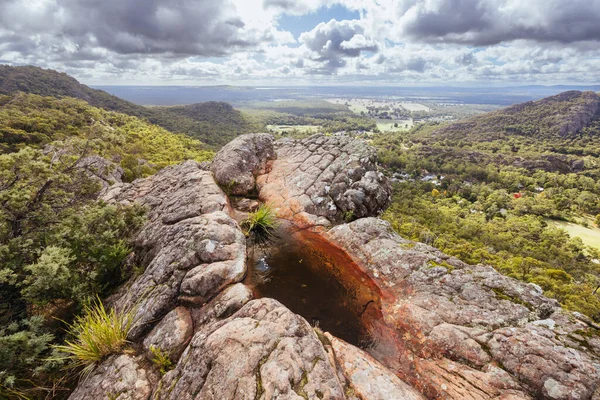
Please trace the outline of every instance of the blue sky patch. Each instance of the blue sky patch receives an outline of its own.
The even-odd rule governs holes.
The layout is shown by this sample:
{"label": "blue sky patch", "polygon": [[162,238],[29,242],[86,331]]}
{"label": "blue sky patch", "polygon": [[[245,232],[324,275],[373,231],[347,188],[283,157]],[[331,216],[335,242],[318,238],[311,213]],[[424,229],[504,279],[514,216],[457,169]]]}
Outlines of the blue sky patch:
{"label": "blue sky patch", "polygon": [[328,22],[332,19],[336,19],[337,21],[359,19],[361,14],[357,11],[352,11],[342,5],[334,5],[330,7],[325,6],[320,8],[315,12],[300,16],[293,16],[285,14],[282,14],[278,20],[280,29],[286,30],[292,33],[297,40],[301,33],[310,31],[315,28],[315,26],[322,22]]}

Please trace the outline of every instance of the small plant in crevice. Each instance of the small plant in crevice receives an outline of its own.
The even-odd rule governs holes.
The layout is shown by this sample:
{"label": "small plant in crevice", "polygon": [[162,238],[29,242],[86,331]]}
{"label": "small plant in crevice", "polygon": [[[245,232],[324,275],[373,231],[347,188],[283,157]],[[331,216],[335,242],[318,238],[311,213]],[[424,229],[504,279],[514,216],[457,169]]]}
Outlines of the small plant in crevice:
{"label": "small plant in crevice", "polygon": [[158,367],[161,375],[167,374],[166,373],[173,368],[173,363],[169,356],[167,352],[158,347],[152,344],[149,349],[152,355],[151,361]]}
{"label": "small plant in crevice", "polygon": [[355,214],[354,211],[355,210],[349,210],[345,212],[344,213],[344,221],[347,223],[349,223],[357,219]]}
{"label": "small plant in crevice", "polygon": [[263,203],[255,212],[249,213],[247,218],[241,223],[241,226],[247,236],[253,239],[254,243],[259,244],[264,244],[273,239],[275,232],[279,225],[276,217],[271,207]]}
{"label": "small plant in crevice", "polygon": [[123,352],[127,343],[127,336],[134,326],[134,318],[135,310],[131,309],[127,311],[117,311],[113,309],[107,310],[98,297],[94,303],[85,307],[82,315],[78,316],[72,324],[68,324],[68,334],[74,339],[65,341],[64,345],[57,345],[52,347],[64,355],[61,359],[71,362],[70,366],[74,368],[82,368],[81,373],[84,377],[88,375],[96,365],[110,355]]}

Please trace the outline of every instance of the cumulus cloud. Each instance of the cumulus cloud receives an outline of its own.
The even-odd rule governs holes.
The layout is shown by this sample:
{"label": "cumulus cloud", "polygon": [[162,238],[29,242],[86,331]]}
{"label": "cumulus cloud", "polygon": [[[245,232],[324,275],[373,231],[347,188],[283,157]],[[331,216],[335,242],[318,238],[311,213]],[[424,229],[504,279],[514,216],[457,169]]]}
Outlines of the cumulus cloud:
{"label": "cumulus cloud", "polygon": [[[600,78],[600,0],[218,0],[0,0],[0,63],[39,65],[64,71],[90,83],[250,83],[299,83],[375,81],[388,82],[482,82],[497,81],[549,83],[582,82],[597,83]],[[359,18],[354,20],[320,18],[320,12],[338,4],[358,13]],[[297,41],[288,30],[290,20],[305,29]]]}
{"label": "cumulus cloud", "polygon": [[524,39],[542,42],[550,42],[571,43],[581,41],[600,41],[600,0],[425,0],[401,0],[397,6],[398,28],[401,35],[416,40],[432,42],[449,42],[485,46],[520,39]]}
{"label": "cumulus cloud", "polygon": [[50,43],[57,41],[71,41],[79,50],[98,47],[121,54],[168,54],[215,56],[221,56],[236,50],[256,47],[282,38],[281,32],[271,25],[260,27],[248,25],[232,1],[226,0],[216,2],[212,0],[180,0],[173,2],[162,0],[35,0],[28,1],[15,0],[3,0],[0,4],[0,28],[12,43],[22,41],[40,45],[39,41]]}
{"label": "cumulus cloud", "polygon": [[379,49],[377,45],[372,39],[365,37],[365,29],[362,23],[358,20],[352,20],[338,21],[333,19],[328,22],[318,24],[313,30],[301,34],[299,40],[306,48],[312,52],[312,59],[325,63],[317,70],[324,73],[330,73],[346,65],[346,57],[359,57],[361,53],[366,51],[375,52]]}

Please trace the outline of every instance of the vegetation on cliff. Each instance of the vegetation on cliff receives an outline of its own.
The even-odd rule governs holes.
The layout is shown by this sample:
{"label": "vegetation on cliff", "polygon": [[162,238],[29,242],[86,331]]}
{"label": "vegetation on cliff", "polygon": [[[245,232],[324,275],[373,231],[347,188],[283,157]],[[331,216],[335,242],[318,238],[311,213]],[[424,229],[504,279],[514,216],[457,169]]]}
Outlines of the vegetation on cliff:
{"label": "vegetation on cliff", "polygon": [[60,380],[64,373],[60,369],[62,363],[51,356],[50,344],[59,342],[63,335],[61,324],[55,318],[68,320],[95,295],[104,295],[132,272],[122,266],[126,255],[130,252],[129,239],[144,220],[144,210],[138,207],[114,206],[96,202],[95,195],[100,186],[97,180],[75,167],[81,156],[58,151],[48,155],[30,147],[25,147],[17,152],[0,155],[0,322],[4,328],[0,332],[0,397],[19,397],[40,398],[56,396],[61,385]]}
{"label": "vegetation on cliff", "polygon": [[89,106],[86,102],[71,98],[56,98],[20,93],[0,97],[0,151],[4,153],[13,152],[26,148],[43,149],[52,142],[58,142],[57,146],[74,146],[76,138],[89,154],[96,154],[120,164],[129,180],[152,174],[163,167],[189,159],[203,161],[211,159],[213,154],[200,142],[183,135],[177,135],[134,117]]}
{"label": "vegetation on cliff", "polygon": [[253,239],[256,244],[263,244],[269,241],[273,237],[274,233],[278,226],[278,222],[274,212],[270,206],[265,204],[261,204],[258,209],[254,212],[249,213],[247,218],[241,223],[241,227],[244,229],[245,233]]}
{"label": "vegetation on cliff", "polygon": [[200,141],[181,135],[176,135],[134,117],[93,107],[81,100],[17,93],[0,97],[0,322],[3,327],[0,331],[0,398],[47,398],[60,397],[65,384],[64,360],[50,346],[61,343],[65,335],[64,322],[81,313],[95,296],[103,296],[134,272],[135,267],[124,263],[125,258],[130,252],[130,239],[145,220],[145,210],[137,206],[110,205],[95,201],[100,188],[117,180],[122,167],[125,181],[152,174],[163,167],[189,159],[208,160],[213,156]]}

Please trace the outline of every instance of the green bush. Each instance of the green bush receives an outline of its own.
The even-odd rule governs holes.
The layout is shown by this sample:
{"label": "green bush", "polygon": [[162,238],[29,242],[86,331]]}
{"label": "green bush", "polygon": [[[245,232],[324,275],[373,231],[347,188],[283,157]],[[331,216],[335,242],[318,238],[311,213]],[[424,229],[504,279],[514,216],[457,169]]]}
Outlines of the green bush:
{"label": "green bush", "polygon": [[47,331],[42,317],[32,317],[18,322],[13,322],[0,329],[0,398],[31,398],[31,390],[23,389],[31,386],[26,377],[33,375],[40,376],[56,370],[63,364],[60,360],[47,360],[48,349],[55,337]]}

